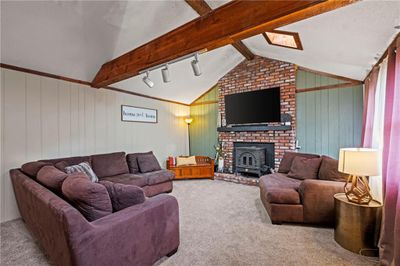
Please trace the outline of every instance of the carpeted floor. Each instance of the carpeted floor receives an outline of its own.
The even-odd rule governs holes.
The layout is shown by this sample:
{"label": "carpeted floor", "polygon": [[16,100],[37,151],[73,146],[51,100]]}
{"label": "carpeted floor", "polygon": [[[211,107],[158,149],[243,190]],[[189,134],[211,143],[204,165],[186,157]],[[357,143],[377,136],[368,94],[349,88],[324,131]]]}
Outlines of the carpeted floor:
{"label": "carpeted floor", "polygon": [[[340,247],[333,239],[333,229],[294,225],[272,225],[268,216],[259,198],[259,191],[257,187],[248,186],[220,181],[203,180],[191,181],[175,181],[173,195],[177,197],[180,205],[181,233],[181,244],[177,253],[169,258],[165,257],[155,264],[160,266],[175,265],[183,266],[204,265],[325,265],[374,265],[373,260],[350,252]],[[1,224],[1,265],[48,265],[46,258],[37,246],[21,220],[17,220]]]}

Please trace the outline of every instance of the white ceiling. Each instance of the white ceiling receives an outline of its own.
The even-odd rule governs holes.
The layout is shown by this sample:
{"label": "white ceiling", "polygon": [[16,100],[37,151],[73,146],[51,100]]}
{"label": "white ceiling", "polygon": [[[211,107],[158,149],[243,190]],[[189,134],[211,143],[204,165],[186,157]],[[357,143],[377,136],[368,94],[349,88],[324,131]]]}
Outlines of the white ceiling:
{"label": "white ceiling", "polygon": [[[79,1],[1,1],[1,62],[22,67],[87,81],[91,81],[102,64],[199,16],[183,1],[95,1],[81,0]],[[299,32],[305,51],[299,51],[271,46],[260,36],[255,36],[244,41],[255,54],[291,62],[314,69],[363,80],[367,71],[376,60],[377,53],[382,53],[396,33],[394,26],[400,24],[400,1],[369,1],[359,3],[288,26],[281,29]],[[141,81],[141,77],[135,77],[112,85],[119,88],[162,98],[189,103],[212,86],[226,73],[243,60],[243,56],[229,45],[200,56],[200,63],[203,73],[201,77],[195,77],[192,72],[189,59],[170,66],[172,81],[166,84],[162,83],[160,71],[151,72],[150,77],[155,83],[154,88],[149,88]],[[207,1],[213,9],[229,1]]]}

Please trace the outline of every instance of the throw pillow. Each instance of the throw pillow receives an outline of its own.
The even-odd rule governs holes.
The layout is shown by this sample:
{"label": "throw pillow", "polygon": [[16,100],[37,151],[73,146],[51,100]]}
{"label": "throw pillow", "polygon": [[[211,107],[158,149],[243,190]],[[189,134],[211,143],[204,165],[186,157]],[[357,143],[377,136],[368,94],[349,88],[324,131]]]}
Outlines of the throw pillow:
{"label": "throw pillow", "polygon": [[319,158],[320,156],[315,154],[311,154],[292,152],[285,152],[283,157],[280,163],[278,171],[280,173],[287,173],[289,172],[293,161],[295,157],[314,158]]}
{"label": "throw pillow", "polygon": [[85,174],[81,173],[75,173],[68,176],[64,181],[62,185],[62,192],[69,202],[81,212],[85,217],[88,221],[93,221],[112,213],[112,204],[107,189],[101,184],[92,182]]}
{"label": "throw pillow", "polygon": [[338,171],[338,160],[332,158],[327,156],[322,156],[322,160],[321,165],[319,171],[318,178],[322,180],[337,181],[341,181],[345,182],[348,178],[349,175]]}
{"label": "throw pillow", "polygon": [[93,183],[94,182],[98,182],[98,178],[90,166],[89,163],[85,162],[83,162],[77,165],[74,165],[66,167],[65,166],[65,170],[67,174],[78,173],[83,173],[87,175]]}
{"label": "throw pillow", "polygon": [[176,164],[177,166],[188,165],[195,165],[197,164],[195,156],[191,156],[187,157],[177,157]]}
{"label": "throw pillow", "polygon": [[118,211],[131,206],[145,202],[145,196],[143,190],[139,187],[131,185],[127,185],[118,183],[115,183],[103,180],[99,182],[105,186],[109,194],[112,203],[113,211]]}
{"label": "throw pillow", "polygon": [[132,174],[139,173],[140,171],[137,159],[138,157],[139,156],[149,154],[153,154],[153,152],[151,151],[143,153],[137,153],[127,154],[126,158],[129,170],[130,173]]}
{"label": "throw pillow", "polygon": [[156,158],[154,154],[144,154],[146,155],[141,155],[137,157],[137,159],[139,167],[141,173],[145,173],[150,172],[161,170],[161,169],[160,165]]}
{"label": "throw pillow", "polygon": [[58,193],[61,192],[61,188],[64,180],[66,179],[68,175],[64,172],[61,171],[55,167],[51,165],[46,165],[41,168],[38,172],[37,177],[38,182],[39,182],[50,189]]}
{"label": "throw pillow", "polygon": [[52,165],[49,163],[37,161],[33,162],[30,162],[26,163],[21,166],[21,171],[31,177],[36,177],[38,173],[41,168],[47,165]]}
{"label": "throw pillow", "polygon": [[106,177],[129,173],[129,169],[126,160],[125,156],[125,152],[115,152],[117,153],[100,154],[91,156],[91,164],[93,169],[97,176],[101,178]]}
{"label": "throw pillow", "polygon": [[321,163],[321,158],[313,158],[295,157],[293,160],[292,165],[288,174],[288,177],[304,180],[305,179],[316,179],[318,175],[319,168]]}

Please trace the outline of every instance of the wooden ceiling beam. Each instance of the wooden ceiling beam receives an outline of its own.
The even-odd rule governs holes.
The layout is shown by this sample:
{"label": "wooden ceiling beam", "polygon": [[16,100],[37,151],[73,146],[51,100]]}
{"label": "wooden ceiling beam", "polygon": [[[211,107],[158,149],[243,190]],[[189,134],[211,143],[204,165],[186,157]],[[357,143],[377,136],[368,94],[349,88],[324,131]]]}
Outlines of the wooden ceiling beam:
{"label": "wooden ceiling beam", "polygon": [[[212,9],[207,3],[205,0],[185,0],[188,5],[192,7],[192,9],[196,11],[200,16],[206,15],[208,13],[212,11]],[[248,60],[252,60],[256,57],[255,56],[250,50],[243,42],[239,40],[233,43],[232,46],[239,52]]]}
{"label": "wooden ceiling beam", "polygon": [[148,68],[159,65],[189,54],[201,51],[209,51],[264,32],[339,8],[357,1],[358,0],[325,0],[289,1],[256,1],[236,0],[230,2],[159,37],[131,51],[104,64],[101,68],[92,82],[93,87],[103,87],[137,75],[142,71]]}

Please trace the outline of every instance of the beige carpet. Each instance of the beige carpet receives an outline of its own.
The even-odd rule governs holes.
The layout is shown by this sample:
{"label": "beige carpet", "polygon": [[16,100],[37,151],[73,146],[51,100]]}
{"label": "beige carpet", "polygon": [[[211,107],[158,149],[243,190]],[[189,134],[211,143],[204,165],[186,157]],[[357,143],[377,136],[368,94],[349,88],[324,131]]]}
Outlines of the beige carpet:
{"label": "beige carpet", "polygon": [[[177,196],[180,206],[181,232],[181,244],[179,250],[173,257],[161,259],[156,265],[177,265],[181,266],[206,265],[326,265],[374,265],[373,260],[350,252],[340,247],[333,239],[333,229],[319,228],[297,225],[272,225],[269,218],[260,201],[258,188],[221,181],[202,180],[198,181],[185,181],[175,181],[173,195]],[[1,225],[1,265],[48,265],[46,258],[38,248],[20,220],[16,220]]]}

